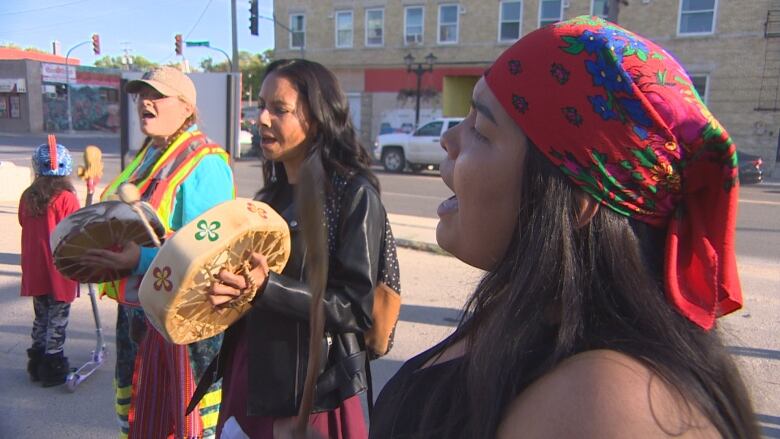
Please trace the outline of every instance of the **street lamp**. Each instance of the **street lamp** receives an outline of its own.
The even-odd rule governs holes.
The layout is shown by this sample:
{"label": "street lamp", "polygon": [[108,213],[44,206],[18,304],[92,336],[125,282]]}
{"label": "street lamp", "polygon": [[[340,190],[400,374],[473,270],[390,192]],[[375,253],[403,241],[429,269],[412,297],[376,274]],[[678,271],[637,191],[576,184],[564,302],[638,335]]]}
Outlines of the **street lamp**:
{"label": "street lamp", "polygon": [[437,59],[437,57],[430,53],[425,57],[426,66],[421,63],[417,63],[416,67],[414,67],[414,57],[410,52],[403,58],[407,67],[407,73],[415,73],[417,77],[416,88],[415,128],[416,129],[419,124],[420,101],[421,93],[421,82],[422,76],[426,73],[430,73],[433,71],[433,67]]}
{"label": "street lamp", "polygon": [[[71,107],[71,91],[70,76],[69,74],[70,70],[69,59],[71,52],[77,48],[90,43],[95,43],[95,37],[98,35],[94,34],[92,39],[80,43],[70,48],[66,54],[65,63],[66,88],[67,94],[67,105],[66,109],[67,113],[68,130],[69,134],[74,132],[73,127]],[[99,52],[99,38],[97,41],[98,46],[96,46],[95,53],[98,54]]]}

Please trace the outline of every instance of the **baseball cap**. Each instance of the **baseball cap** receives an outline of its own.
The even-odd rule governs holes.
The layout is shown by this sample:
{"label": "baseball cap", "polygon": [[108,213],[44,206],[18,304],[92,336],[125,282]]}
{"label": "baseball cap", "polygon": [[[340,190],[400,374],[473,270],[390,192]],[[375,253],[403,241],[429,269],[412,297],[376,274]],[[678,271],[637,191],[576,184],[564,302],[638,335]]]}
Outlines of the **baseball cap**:
{"label": "baseball cap", "polygon": [[194,106],[196,105],[196,90],[193,82],[181,71],[175,68],[167,66],[155,68],[145,73],[140,80],[134,80],[127,83],[126,92],[133,94],[139,93],[143,86],[147,85],[155,89],[164,96],[172,96],[179,97]]}

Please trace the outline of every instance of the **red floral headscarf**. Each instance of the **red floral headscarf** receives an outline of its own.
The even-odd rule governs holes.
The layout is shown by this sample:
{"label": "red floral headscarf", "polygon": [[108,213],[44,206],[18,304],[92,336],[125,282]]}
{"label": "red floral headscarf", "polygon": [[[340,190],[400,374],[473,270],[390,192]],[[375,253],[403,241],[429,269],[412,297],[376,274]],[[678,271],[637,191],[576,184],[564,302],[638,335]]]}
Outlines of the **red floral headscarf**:
{"label": "red floral headscarf", "polygon": [[597,17],[579,17],[542,28],[526,36],[503,53],[485,75],[487,84],[504,108],[534,144],[579,187],[616,212],[667,230],[665,262],[665,289],[668,300],[686,317],[704,329],[712,328],[717,317],[739,309],[742,301],[734,248],[734,238],[738,197],[736,148],[728,134],[702,102],[685,71],[670,54],[650,41]]}

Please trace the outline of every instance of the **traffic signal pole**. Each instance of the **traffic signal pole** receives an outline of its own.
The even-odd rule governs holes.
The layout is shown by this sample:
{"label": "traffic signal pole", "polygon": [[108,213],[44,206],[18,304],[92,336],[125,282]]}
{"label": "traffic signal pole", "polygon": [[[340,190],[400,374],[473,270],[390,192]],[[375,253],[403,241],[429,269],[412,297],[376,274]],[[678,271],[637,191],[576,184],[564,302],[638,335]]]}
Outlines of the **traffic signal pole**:
{"label": "traffic signal pole", "polygon": [[239,117],[240,111],[238,110],[241,104],[240,92],[239,57],[237,30],[237,17],[236,0],[231,0],[232,48],[231,79],[232,91],[229,103],[228,119],[230,122],[227,139],[229,143],[229,151],[233,158],[240,158],[240,145],[238,144],[239,122]]}
{"label": "traffic signal pole", "polygon": [[71,94],[69,57],[72,51],[81,46],[91,43],[93,43],[93,50],[96,55],[100,53],[99,38],[98,34],[94,34],[90,40],[84,41],[70,48],[67,53],[65,58],[66,74],[66,78],[67,104],[66,108],[67,112],[68,128],[68,133],[73,133],[72,115],[71,108]]}

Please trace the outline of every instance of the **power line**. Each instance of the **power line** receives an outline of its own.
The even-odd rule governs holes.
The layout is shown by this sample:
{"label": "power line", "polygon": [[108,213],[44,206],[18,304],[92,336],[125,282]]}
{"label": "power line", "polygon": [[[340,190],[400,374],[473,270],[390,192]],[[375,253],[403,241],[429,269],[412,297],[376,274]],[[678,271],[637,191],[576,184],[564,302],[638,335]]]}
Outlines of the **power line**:
{"label": "power line", "polygon": [[[208,9],[213,0],[208,0],[208,1],[197,20],[184,37],[185,42],[198,25]],[[166,58],[160,61],[159,64],[163,64],[175,56],[177,53],[173,52]],[[233,1],[235,0],[230,0]]]}
{"label": "power line", "polygon": [[0,15],[17,15],[26,13],[43,11],[72,5],[84,2],[88,0],[78,0],[72,2],[44,7],[19,11],[7,12],[0,12]]}
{"label": "power line", "polygon": [[[9,29],[10,35],[16,36],[16,35],[29,33],[61,26],[69,24],[87,22],[106,17],[110,16],[114,14],[113,12],[109,12],[98,15],[89,17],[82,17],[72,20],[28,28],[20,29]],[[0,32],[1,35],[5,29]]]}
{"label": "power line", "polygon": [[[14,36],[21,34],[25,34],[58,27],[69,24],[87,22],[119,14],[129,16],[149,12],[143,8],[138,7],[131,6],[105,11],[98,15],[86,17],[80,17],[75,19],[27,28],[17,29],[0,28],[0,35],[4,34]],[[189,0],[158,0],[159,3],[175,4]],[[83,2],[88,0],[79,0]]]}
{"label": "power line", "polygon": [[198,18],[195,23],[192,27],[187,33],[184,38],[185,41],[191,34],[195,29],[205,14],[213,0],[208,0],[207,4],[206,5]]}

